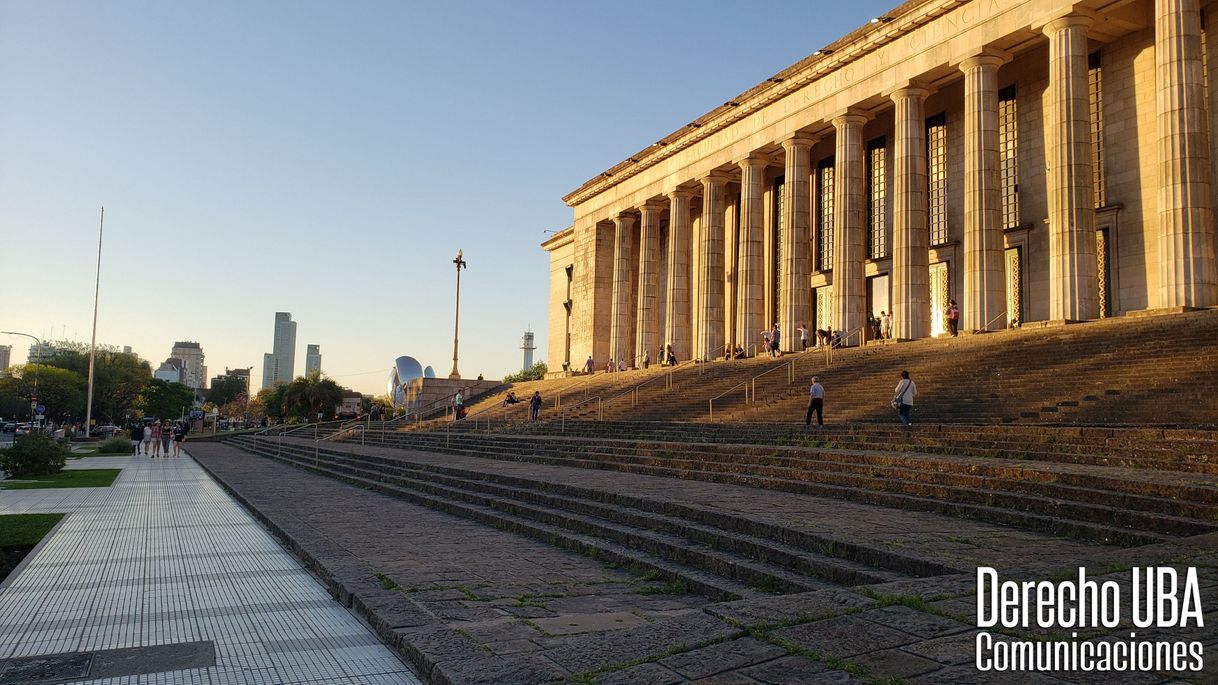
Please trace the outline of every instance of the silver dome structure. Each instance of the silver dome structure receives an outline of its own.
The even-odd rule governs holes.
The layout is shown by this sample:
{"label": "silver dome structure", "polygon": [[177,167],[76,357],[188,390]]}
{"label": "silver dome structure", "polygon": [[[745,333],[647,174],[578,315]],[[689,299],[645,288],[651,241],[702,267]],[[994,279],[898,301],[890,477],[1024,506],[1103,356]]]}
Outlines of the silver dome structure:
{"label": "silver dome structure", "polygon": [[[389,395],[396,407],[412,408],[416,401],[419,388],[419,380],[426,377],[435,377],[429,365],[425,371],[421,364],[415,358],[403,355],[395,359],[390,374],[388,383]],[[425,372],[431,372],[431,376],[427,376]]]}

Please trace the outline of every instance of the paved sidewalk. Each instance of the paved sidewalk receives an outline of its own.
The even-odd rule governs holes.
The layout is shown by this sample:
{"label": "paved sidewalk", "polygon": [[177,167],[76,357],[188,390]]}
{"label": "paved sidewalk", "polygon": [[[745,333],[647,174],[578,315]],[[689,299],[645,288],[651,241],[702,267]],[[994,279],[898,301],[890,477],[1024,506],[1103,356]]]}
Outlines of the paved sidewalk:
{"label": "paved sidewalk", "polygon": [[69,514],[0,591],[0,681],[9,683],[18,667],[34,668],[26,657],[57,654],[65,657],[46,661],[45,668],[86,665],[74,677],[89,674],[88,683],[293,683],[414,684],[419,682],[367,627],[328,595],[319,583],[191,459],[161,460],[93,457],[70,463],[69,468],[124,468],[113,487],[0,491],[0,514],[58,512]]}

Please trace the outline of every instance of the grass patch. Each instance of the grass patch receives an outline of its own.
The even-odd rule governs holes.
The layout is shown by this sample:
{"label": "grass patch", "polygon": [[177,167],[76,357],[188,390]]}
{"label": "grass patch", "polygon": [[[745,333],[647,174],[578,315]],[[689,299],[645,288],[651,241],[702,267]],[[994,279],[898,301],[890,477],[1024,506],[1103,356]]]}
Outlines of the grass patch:
{"label": "grass patch", "polygon": [[376,579],[383,588],[387,590],[397,590],[401,589],[399,584],[394,581],[383,573],[378,572],[374,574]]}
{"label": "grass patch", "polygon": [[54,474],[26,479],[0,481],[0,489],[11,490],[49,488],[104,487],[110,486],[122,469],[75,469],[73,470],[63,470]]}
{"label": "grass patch", "polygon": [[62,518],[65,514],[19,514],[0,516],[0,581],[4,580],[9,574],[22,560]]}

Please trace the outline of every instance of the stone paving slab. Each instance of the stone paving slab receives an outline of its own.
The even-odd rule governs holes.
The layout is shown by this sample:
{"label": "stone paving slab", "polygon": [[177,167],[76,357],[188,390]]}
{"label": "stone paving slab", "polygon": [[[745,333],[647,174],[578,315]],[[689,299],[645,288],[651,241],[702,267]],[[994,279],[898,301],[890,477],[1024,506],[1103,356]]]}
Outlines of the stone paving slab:
{"label": "stone paving slab", "polygon": [[[377,683],[407,685],[419,682],[396,655],[377,640],[363,623],[328,595],[323,587],[191,459],[155,460],[132,457],[92,457],[67,468],[123,468],[112,487],[0,491],[0,513],[66,512],[66,517],[0,590],[0,659],[71,653],[93,654],[89,685],[120,682],[279,683]],[[199,667],[199,644],[207,644],[212,665]]]}

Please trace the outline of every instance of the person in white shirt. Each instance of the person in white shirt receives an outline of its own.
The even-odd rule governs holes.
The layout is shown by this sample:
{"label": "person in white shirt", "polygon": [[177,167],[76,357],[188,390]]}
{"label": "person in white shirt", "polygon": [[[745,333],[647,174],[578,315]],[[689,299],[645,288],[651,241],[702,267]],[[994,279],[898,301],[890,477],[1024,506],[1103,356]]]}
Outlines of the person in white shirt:
{"label": "person in white shirt", "polygon": [[908,371],[904,369],[901,373],[901,380],[896,387],[892,401],[892,405],[898,410],[898,416],[901,422],[905,426],[909,426],[911,423],[910,415],[915,397],[917,393],[916,385],[912,380]]}
{"label": "person in white shirt", "polygon": [[799,337],[801,345],[801,350],[806,351],[808,347],[808,328],[801,324],[798,328]]}
{"label": "person in white shirt", "polygon": [[892,338],[892,319],[891,314],[885,311],[881,311],[881,327],[883,339],[887,340]]}
{"label": "person in white shirt", "polygon": [[809,393],[809,403],[805,419],[805,425],[810,425],[813,412],[817,415],[818,426],[823,426],[823,412],[824,390],[823,386],[819,382],[819,378],[813,375]]}

